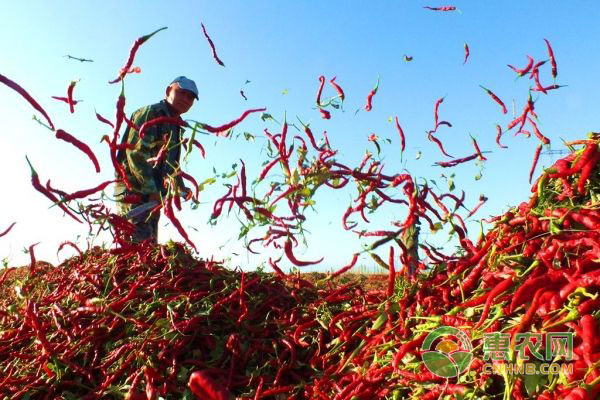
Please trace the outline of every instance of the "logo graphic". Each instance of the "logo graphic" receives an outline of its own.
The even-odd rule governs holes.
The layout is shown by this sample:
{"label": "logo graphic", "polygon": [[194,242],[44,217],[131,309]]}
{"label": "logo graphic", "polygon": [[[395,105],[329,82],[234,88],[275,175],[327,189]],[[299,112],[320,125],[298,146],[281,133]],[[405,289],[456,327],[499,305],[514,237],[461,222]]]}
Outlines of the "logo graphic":
{"label": "logo graphic", "polygon": [[427,335],[421,347],[422,354],[422,358],[428,370],[439,377],[450,378],[456,377],[467,370],[472,360],[472,345],[466,333],[454,327],[443,326],[434,330]]}

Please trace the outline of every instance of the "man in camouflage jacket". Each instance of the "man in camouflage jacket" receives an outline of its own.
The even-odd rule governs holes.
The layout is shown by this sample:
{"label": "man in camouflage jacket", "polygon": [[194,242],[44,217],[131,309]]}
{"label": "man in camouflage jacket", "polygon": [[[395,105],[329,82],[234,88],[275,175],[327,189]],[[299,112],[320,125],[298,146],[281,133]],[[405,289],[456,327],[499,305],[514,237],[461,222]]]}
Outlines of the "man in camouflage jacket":
{"label": "man in camouflage jacket", "polygon": [[[132,145],[134,149],[120,150],[117,156],[117,160],[124,168],[132,190],[128,190],[123,183],[117,184],[115,190],[119,215],[126,217],[129,212],[140,205],[153,201],[160,202],[167,191],[164,185],[165,178],[172,176],[178,171],[181,152],[182,134],[182,128],[174,124],[156,124],[145,130],[144,137],[140,139],[139,132],[128,126],[123,135],[122,143],[127,143]],[[138,109],[132,115],[131,120],[137,127],[141,127],[144,123],[158,117],[166,116],[171,117],[179,117],[190,109],[195,99],[198,99],[198,91],[195,82],[183,76],[179,76],[166,88],[166,97],[161,102]],[[159,212],[152,213],[148,211],[127,219],[137,227],[131,238],[131,242],[138,243],[150,238],[156,244],[158,234]],[[192,191],[185,187],[180,176],[175,176],[177,190],[187,201],[191,197]],[[122,201],[126,198],[136,197],[140,200],[134,203]],[[166,150],[162,157],[157,157],[160,150],[164,145]]]}

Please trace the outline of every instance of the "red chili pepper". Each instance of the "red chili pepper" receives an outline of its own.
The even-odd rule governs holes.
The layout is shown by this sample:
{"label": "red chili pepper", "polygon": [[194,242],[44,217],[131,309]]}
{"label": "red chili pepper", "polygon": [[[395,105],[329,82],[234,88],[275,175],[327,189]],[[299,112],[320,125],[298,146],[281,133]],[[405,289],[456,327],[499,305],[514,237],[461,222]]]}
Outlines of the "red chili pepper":
{"label": "red chili pepper", "polygon": [[285,243],[284,248],[285,253],[289,260],[295,265],[300,267],[305,266],[317,264],[323,261],[323,256],[321,259],[314,261],[301,261],[296,258],[293,253],[292,248],[292,241],[288,238]]}
{"label": "red chili pepper", "polygon": [[202,129],[206,130],[212,133],[217,133],[222,132],[228,130],[242,121],[251,113],[258,112],[262,112],[266,111],[266,108],[262,108],[260,109],[251,109],[246,111],[238,118],[226,124],[222,125],[218,127],[213,127],[209,125],[205,124],[200,124]]}
{"label": "red chili pepper", "polygon": [[465,65],[469,57],[470,53],[469,47],[467,43],[465,41],[464,46],[464,51],[465,53],[464,58],[463,65]]}
{"label": "red chili pepper", "polygon": [[488,159],[487,158],[483,156],[475,138],[471,136],[472,142],[476,151],[476,153],[480,161],[484,161]]}
{"label": "red chili pepper", "polygon": [[477,212],[477,211],[488,199],[486,196],[482,195],[481,195],[478,203],[469,213],[466,218],[469,218]]}
{"label": "red chili pepper", "polygon": [[319,108],[321,105],[321,96],[322,92],[325,82],[325,78],[322,74],[318,79],[319,79],[319,85],[316,98],[316,103]]}
{"label": "red chili pepper", "polygon": [[337,92],[342,102],[344,101],[345,97],[344,91],[343,90],[335,81],[336,77],[335,76],[328,82],[330,82]]}
{"label": "red chili pepper", "polygon": [[4,84],[18,93],[28,101],[32,106],[34,108],[42,114],[45,117],[52,131],[55,129],[53,124],[50,118],[46,112],[33,97],[30,96],[28,92],[15,82],[4,76],[4,75],[0,74],[0,82]]}
{"label": "red chili pepper", "polygon": [[453,6],[447,6],[435,7],[425,6],[422,8],[428,9],[434,11],[443,11],[441,12],[455,11],[457,7]]}
{"label": "red chili pepper", "polygon": [[477,153],[476,152],[475,154],[465,157],[446,162],[436,162],[435,164],[444,168],[451,167],[453,167],[459,164],[470,161],[478,157]]}
{"label": "red chili pepper", "polygon": [[320,114],[321,112],[321,117],[324,119],[330,119],[331,117],[331,115],[329,111],[325,110],[326,109],[319,108]]}
{"label": "red chili pepper", "polygon": [[58,257],[58,253],[67,245],[74,248],[78,253],[80,257],[83,257],[83,254],[76,244],[70,241],[65,241],[61,243],[57,251],[57,255]]}
{"label": "red chili pepper", "polygon": [[405,136],[403,131],[398,121],[398,117],[396,115],[395,119],[396,127],[399,133],[401,141],[401,151],[404,152],[405,148]]}
{"label": "red chili pepper", "polygon": [[550,140],[541,133],[538,128],[534,121],[530,118],[528,117],[527,119],[530,123],[532,126],[534,130],[534,133],[536,136],[543,144],[548,145],[550,144]]}
{"label": "red chili pepper", "polygon": [[72,200],[77,199],[85,198],[104,189],[109,185],[118,181],[114,180],[108,181],[102,183],[96,187],[90,189],[80,190],[66,195],[62,200],[62,202],[67,202]]}
{"label": "red chili pepper", "polygon": [[58,129],[55,135],[57,139],[63,140],[73,145],[86,154],[93,163],[97,172],[100,172],[100,167],[97,159],[95,155],[92,151],[87,144],[83,143],[73,136],[61,129]]}
{"label": "red chili pepper", "polygon": [[173,224],[177,230],[180,234],[191,247],[197,252],[197,249],[194,244],[189,238],[186,232],[182,226],[180,222],[176,217],[173,210],[172,206],[172,202],[173,198],[169,197],[165,202],[164,207],[165,214]]}
{"label": "red chili pepper", "polygon": [[508,147],[501,144],[500,145],[500,140],[502,133],[502,129],[500,125],[498,124],[496,124],[497,131],[496,142],[500,148],[508,148]]}
{"label": "red chili pepper", "polygon": [[529,174],[529,183],[531,183],[531,180],[535,170],[542,148],[542,144],[541,144],[539,145],[538,145],[535,152],[533,161]]}
{"label": "red chili pepper", "polygon": [[487,317],[492,303],[497,296],[508,289],[514,284],[513,277],[509,277],[500,283],[485,295],[486,297],[485,305],[479,320],[473,328],[476,329],[481,326]]}
{"label": "red chili pepper", "polygon": [[546,43],[550,61],[551,62],[552,72],[552,76],[555,80],[556,79],[557,75],[557,66],[552,47],[547,39],[543,39]]}
{"label": "red chili pepper", "polygon": [[365,109],[367,111],[371,111],[372,107],[372,100],[373,96],[377,93],[380,81],[378,77],[378,79],[377,83],[375,86],[369,93],[367,97]]}
{"label": "red chili pepper", "polygon": [[111,122],[107,119],[100,115],[99,113],[95,112],[96,116],[96,117],[99,121],[104,123],[114,128],[114,126],[112,122]]}
{"label": "red chili pepper", "polygon": [[133,63],[138,48],[155,34],[162,30],[167,29],[167,27],[163,27],[147,35],[142,36],[137,39],[133,44],[130,50],[128,58],[125,64],[121,69],[117,78],[108,82],[111,84],[116,83],[121,81],[129,71]]}
{"label": "red chili pepper", "polygon": [[26,156],[27,163],[28,163],[31,170],[31,181],[33,186],[37,191],[41,193],[49,199],[54,203],[58,203],[59,207],[67,214],[77,221],[81,223],[82,221],[75,216],[64,204],[60,204],[59,199],[47,189],[40,184],[39,177],[37,173]]}
{"label": "red chili pepper", "polygon": [[139,131],[139,137],[144,139],[147,130],[152,126],[159,124],[170,124],[180,126],[188,126],[188,124],[179,117],[161,116],[150,120],[143,123]]}
{"label": "red chili pepper", "polygon": [[390,298],[393,296],[395,287],[395,278],[394,255],[394,250],[393,246],[390,246],[389,257],[388,265],[389,267],[388,285],[387,290],[387,297]]}
{"label": "red chili pepper", "polygon": [[530,72],[530,71],[533,66],[534,59],[528,55],[527,54],[527,59],[528,57],[529,61],[525,68],[521,69],[518,69],[513,66],[509,64],[508,67],[510,68],[517,73],[519,77],[520,77]]}
{"label": "red chili pepper", "polygon": [[203,33],[207,40],[211,48],[212,53],[213,57],[218,64],[224,67],[225,67],[224,63],[221,61],[216,52],[215,46],[212,40],[208,34],[202,22],[201,24],[201,28],[202,26]]}
{"label": "red chili pepper", "polygon": [[600,158],[600,153],[599,153],[596,145],[593,146],[594,151],[586,163],[582,167],[580,176],[577,183],[577,189],[580,194],[585,195],[585,184],[588,180],[591,174],[595,168]]}
{"label": "red chili pepper", "polygon": [[74,113],[74,107],[75,103],[73,99],[73,91],[77,81],[71,81],[68,87],[67,92],[67,100],[69,107],[70,113]]}
{"label": "red chili pepper", "polygon": [[439,108],[441,104],[444,100],[444,97],[442,97],[437,100],[434,106],[434,127],[433,131],[434,133],[437,129],[439,124],[438,123],[438,116]]}
{"label": "red chili pepper", "polygon": [[504,115],[505,114],[507,113],[507,109],[505,105],[501,99],[494,93],[489,89],[481,85],[479,85],[488,95],[502,107],[502,111]]}
{"label": "red chili pepper", "polygon": [[30,273],[32,273],[35,271],[36,263],[36,258],[34,252],[34,247],[40,243],[38,242],[36,243],[31,245],[28,250],[30,255]]}
{"label": "red chili pepper", "polygon": [[214,400],[229,400],[230,396],[224,388],[212,379],[204,371],[195,371],[190,376],[188,383],[190,389],[199,399]]}
{"label": "red chili pepper", "polygon": [[437,144],[442,153],[443,154],[447,156],[448,157],[453,158],[455,158],[447,153],[446,152],[440,140],[433,136],[432,131],[429,131],[428,134],[428,139],[433,142]]}
{"label": "red chili pepper", "polygon": [[550,90],[555,90],[568,85],[560,85],[554,84],[544,87],[537,87],[530,90],[535,91],[540,91],[545,93]]}
{"label": "red chili pepper", "polygon": [[0,233],[0,237],[2,237],[9,233],[13,227],[16,223],[17,222],[13,222],[6,230]]}

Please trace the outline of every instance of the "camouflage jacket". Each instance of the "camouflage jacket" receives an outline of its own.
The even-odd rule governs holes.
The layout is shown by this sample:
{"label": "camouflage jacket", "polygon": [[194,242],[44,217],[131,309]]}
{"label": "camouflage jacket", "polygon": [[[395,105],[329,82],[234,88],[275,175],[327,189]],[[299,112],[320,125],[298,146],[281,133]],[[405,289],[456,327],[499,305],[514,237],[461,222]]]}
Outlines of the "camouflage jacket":
{"label": "camouflage jacket", "polygon": [[[179,167],[179,160],[181,152],[182,128],[171,124],[156,124],[146,130],[143,139],[139,139],[139,132],[127,126],[123,136],[122,143],[128,143],[136,146],[130,150],[120,150],[117,155],[117,161],[124,166],[125,171],[134,193],[145,195],[161,192],[165,194],[166,190],[163,185],[164,178],[174,173]],[[137,127],[141,127],[144,122],[163,116],[172,116],[165,100],[161,102],[138,109],[131,115],[131,120]],[[161,148],[167,143],[167,152],[162,160],[155,164],[147,161],[157,156]],[[116,194],[124,193],[125,188],[124,184],[118,183],[115,189]],[[176,179],[178,188],[183,187],[183,181],[179,175]]]}

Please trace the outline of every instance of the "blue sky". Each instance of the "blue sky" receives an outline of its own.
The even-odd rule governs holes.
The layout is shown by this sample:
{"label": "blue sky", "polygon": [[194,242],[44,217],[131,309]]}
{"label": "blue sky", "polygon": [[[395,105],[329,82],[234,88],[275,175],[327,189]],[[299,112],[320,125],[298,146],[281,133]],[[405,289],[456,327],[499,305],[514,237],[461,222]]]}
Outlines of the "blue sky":
{"label": "blue sky", "polygon": [[[4,140],[0,156],[6,172],[4,196],[0,196],[0,229],[17,220],[14,230],[0,241],[0,258],[6,257],[10,265],[27,264],[29,257],[21,250],[38,241],[37,257],[57,264],[56,249],[61,240],[76,240],[85,248],[85,228],[62,217],[31,185],[24,154],[28,155],[42,178],[67,191],[93,186],[112,177],[106,146],[98,141],[108,130],[94,118],[94,110],[113,120],[119,86],[106,83],[115,77],[135,39],[163,26],[168,26],[140,48],[134,63],[143,73],[126,77],[127,113],[163,98],[166,85],[179,74],[197,80],[201,98],[184,117],[216,125],[232,120],[249,108],[265,107],[277,120],[302,118],[319,135],[326,129],[333,146],[341,150],[337,159],[348,165],[357,165],[366,150],[375,151],[366,138],[372,133],[393,140],[381,150],[389,175],[407,169],[413,175],[435,180],[442,188],[447,188],[439,173],[456,173],[456,186],[467,191],[467,205],[475,205],[481,193],[490,199],[475,217],[498,214],[528,198],[527,177],[537,139],[507,135],[502,140],[510,149],[501,151],[495,144],[495,123],[506,126],[512,115],[512,102],[520,114],[531,80],[517,79],[505,64],[525,66],[527,53],[537,60],[547,59],[544,37],[551,41],[558,64],[558,83],[569,86],[535,99],[540,130],[552,140],[552,149],[562,149],[561,140],[583,138],[588,131],[598,130],[599,87],[597,73],[600,12],[593,1],[458,1],[451,3],[415,1],[360,2],[200,1],[56,2],[30,1],[5,3],[0,31],[1,73],[21,84],[45,107],[57,125],[89,144],[99,157],[103,172],[97,175],[82,154],[54,138],[52,133],[32,121],[33,109],[10,89],[0,86],[0,120]],[[341,217],[352,196],[350,191],[318,193],[316,212],[309,212],[308,248],[298,249],[298,256],[310,259],[325,256],[324,269],[343,265],[361,244],[341,228]],[[220,181],[201,194],[202,205],[196,210],[185,209],[181,217],[196,242],[202,257],[231,258],[231,266],[255,267],[271,253],[250,257],[236,239],[239,225],[233,214],[215,226],[206,225],[213,201],[226,191]],[[201,136],[208,155],[203,161],[197,154],[184,168],[200,181],[213,176],[212,168],[227,173],[240,158],[246,161],[250,178],[258,174],[260,162],[265,160],[263,128],[277,133],[279,126],[253,115],[235,130],[256,135],[255,142]],[[434,102],[444,95],[439,118],[450,121],[454,127],[441,129],[438,136],[450,154],[460,157],[473,153],[469,134],[476,137],[482,150],[490,151],[479,181],[474,179],[481,169],[472,162],[448,171],[431,165],[445,159],[424,132],[432,127]],[[313,106],[319,75],[336,78],[347,94],[343,111],[333,111],[331,120],[322,120]],[[69,81],[78,79],[74,98],[83,100],[71,116],[66,105],[49,97],[65,95]],[[388,229],[390,220],[403,218],[404,208],[392,209],[374,219],[367,229]],[[397,134],[388,117],[398,116],[407,137],[407,149],[401,161]],[[203,21],[226,67],[215,64],[199,24]],[[509,115],[502,115],[499,108],[477,85],[490,87],[508,105]],[[364,112],[365,97],[379,77],[382,81],[370,113]],[[423,5],[438,6],[457,5],[459,12],[442,13],[425,10]],[[161,230],[160,240],[181,239],[170,226]],[[541,81],[551,85],[549,64],[541,67]],[[64,58],[66,54],[93,59],[94,63],[82,63]],[[465,41],[472,51],[469,61],[463,66]],[[553,160],[543,155],[536,174]],[[446,239],[427,236],[428,240],[442,243]],[[238,94],[243,87],[248,102]],[[324,95],[335,94],[328,85]],[[473,222],[470,236],[478,232]],[[405,63],[404,54],[415,58]]]}

